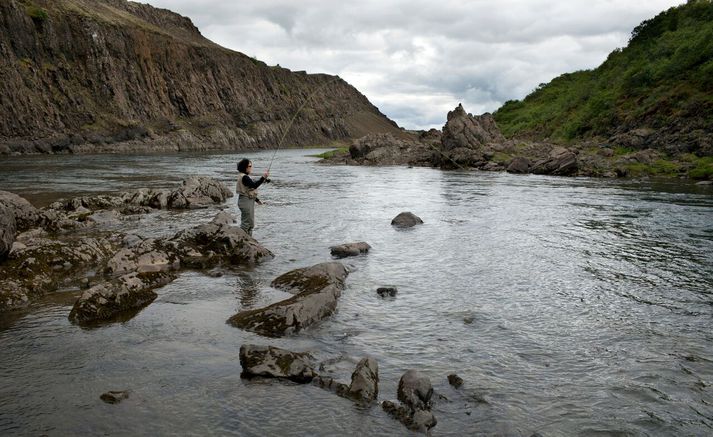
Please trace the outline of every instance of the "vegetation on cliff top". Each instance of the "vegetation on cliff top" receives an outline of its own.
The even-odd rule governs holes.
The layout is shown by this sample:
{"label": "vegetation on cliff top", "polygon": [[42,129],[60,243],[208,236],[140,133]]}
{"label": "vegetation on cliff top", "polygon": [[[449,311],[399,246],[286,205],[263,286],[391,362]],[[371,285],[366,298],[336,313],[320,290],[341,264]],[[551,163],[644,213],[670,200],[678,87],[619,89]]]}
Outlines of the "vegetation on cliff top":
{"label": "vegetation on cliff top", "polygon": [[579,141],[593,137],[609,137],[615,134],[644,127],[659,130],[698,132],[713,125],[713,2],[709,0],[689,0],[686,4],[671,8],[637,26],[633,31],[627,48],[614,50],[602,65],[595,69],[561,75],[547,84],[542,84],[522,101],[508,101],[493,115],[505,135],[565,142]]}

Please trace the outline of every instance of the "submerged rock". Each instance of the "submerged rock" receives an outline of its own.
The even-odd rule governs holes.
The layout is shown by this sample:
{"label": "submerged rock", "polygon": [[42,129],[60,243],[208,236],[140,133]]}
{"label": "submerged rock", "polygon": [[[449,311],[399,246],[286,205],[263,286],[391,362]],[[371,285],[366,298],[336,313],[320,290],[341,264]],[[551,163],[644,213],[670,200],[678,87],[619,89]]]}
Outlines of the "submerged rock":
{"label": "submerged rock", "polygon": [[456,374],[451,374],[447,376],[447,377],[449,384],[455,388],[458,388],[462,386],[464,381]]}
{"label": "submerged rock", "polygon": [[105,402],[111,404],[115,404],[120,402],[125,399],[128,399],[129,395],[129,391],[109,391],[100,395],[100,399]]}
{"label": "submerged rock", "polygon": [[421,218],[410,212],[402,212],[392,219],[391,225],[401,228],[405,228],[412,227],[419,224],[424,224]]}
{"label": "submerged rock", "polygon": [[172,273],[161,272],[141,273],[133,272],[111,281],[100,284],[90,288],[83,293],[74,305],[69,315],[70,320],[79,324],[87,324],[92,322],[111,319],[126,311],[139,309],[151,303],[158,295],[152,290],[170,282],[176,278]]}
{"label": "submerged rock", "polygon": [[240,361],[243,371],[243,376],[249,377],[256,376],[288,379],[295,382],[302,383],[307,383],[317,376],[311,364],[311,356],[307,353],[297,353],[274,347],[269,346],[249,345],[242,345],[240,349]]}
{"label": "submerged rock", "polygon": [[378,287],[376,291],[379,296],[384,297],[395,297],[398,291],[396,287]]}
{"label": "submerged rock", "polygon": [[297,269],[280,276],[273,281],[272,286],[296,294],[291,298],[275,303],[264,308],[240,312],[229,319],[228,323],[233,326],[267,336],[276,337],[299,331],[332,314],[336,308],[338,299],[344,287],[344,281],[348,273],[345,267],[337,262],[318,264],[308,268]]}
{"label": "submerged rock", "polygon": [[333,257],[340,258],[350,257],[357,256],[363,253],[367,253],[371,248],[371,246],[365,242],[356,242],[354,243],[348,243],[330,247],[330,252]]}

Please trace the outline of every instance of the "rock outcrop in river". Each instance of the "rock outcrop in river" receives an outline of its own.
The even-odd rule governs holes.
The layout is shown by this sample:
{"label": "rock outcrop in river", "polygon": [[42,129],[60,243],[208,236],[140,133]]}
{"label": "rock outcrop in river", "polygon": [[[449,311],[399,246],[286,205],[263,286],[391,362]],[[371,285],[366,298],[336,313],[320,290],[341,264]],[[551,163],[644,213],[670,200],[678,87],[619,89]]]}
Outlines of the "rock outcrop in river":
{"label": "rock outcrop in river", "polygon": [[301,330],[332,314],[336,308],[338,299],[344,287],[344,282],[348,274],[347,270],[340,262],[329,262],[315,265],[308,268],[301,268],[285,273],[274,280],[271,285],[275,288],[294,294],[292,298],[277,302],[264,308],[244,311],[237,314],[229,319],[228,323],[236,327],[271,337],[278,337]]}
{"label": "rock outcrop in river", "polygon": [[[189,178],[176,190],[139,190],[113,195],[87,196],[53,203],[49,208],[37,209],[24,199],[11,193],[0,192],[0,206],[8,217],[18,222],[21,233],[16,236],[6,260],[0,264],[0,311],[16,308],[59,288],[86,287],[94,283],[79,299],[70,317],[74,322],[83,323],[111,318],[121,312],[143,306],[155,298],[153,289],[173,280],[177,271],[183,268],[205,268],[217,266],[253,265],[273,256],[240,228],[231,225],[234,219],[222,211],[213,221],[179,232],[171,237],[157,239],[97,231],[90,236],[85,233],[104,217],[114,218],[133,211],[131,207],[143,207],[139,212],[151,211],[155,208],[176,206],[180,208],[202,207],[223,202],[233,194],[221,183],[209,178]],[[157,197],[166,198],[167,202],[153,202]]]}
{"label": "rock outcrop in river", "polygon": [[286,128],[290,119],[307,97],[312,95],[296,119],[289,136],[289,145],[312,145],[379,132],[390,132],[400,136],[400,129],[353,87],[340,78],[321,74],[308,74],[266,64],[243,54],[219,46],[203,37],[190,19],[166,10],[124,0],[5,0],[0,3],[0,48],[2,79],[0,83],[0,153],[79,153],[261,148],[274,146]]}

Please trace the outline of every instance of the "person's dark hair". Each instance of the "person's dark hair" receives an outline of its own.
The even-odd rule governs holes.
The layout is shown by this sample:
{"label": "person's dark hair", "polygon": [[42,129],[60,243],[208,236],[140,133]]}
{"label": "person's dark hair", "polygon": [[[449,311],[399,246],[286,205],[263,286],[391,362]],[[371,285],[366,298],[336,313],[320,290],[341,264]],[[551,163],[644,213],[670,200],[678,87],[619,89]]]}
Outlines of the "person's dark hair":
{"label": "person's dark hair", "polygon": [[237,165],[237,170],[242,173],[246,173],[249,163],[250,165],[250,160],[243,158]]}

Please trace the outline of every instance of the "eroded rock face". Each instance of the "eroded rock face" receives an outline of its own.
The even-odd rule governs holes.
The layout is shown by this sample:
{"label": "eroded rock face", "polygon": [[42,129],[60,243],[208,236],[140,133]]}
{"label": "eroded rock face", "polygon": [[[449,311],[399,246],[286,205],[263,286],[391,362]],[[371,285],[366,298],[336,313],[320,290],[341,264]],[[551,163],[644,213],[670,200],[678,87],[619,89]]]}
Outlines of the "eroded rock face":
{"label": "eroded rock face", "polygon": [[0,205],[0,262],[4,261],[12,248],[15,239],[16,227],[15,215],[11,209],[3,205]]}
{"label": "eroded rock face", "polygon": [[357,256],[361,254],[367,253],[371,248],[371,246],[365,242],[357,242],[353,243],[348,243],[340,245],[330,247],[330,252],[333,257],[337,258],[341,258]]}
{"label": "eroded rock face", "polygon": [[90,288],[83,293],[74,305],[69,315],[69,319],[75,323],[82,324],[111,319],[125,312],[142,308],[152,302],[157,296],[153,289],[164,285],[175,279],[174,273],[160,272],[142,273],[132,272],[109,282],[105,282]]}
{"label": "eroded rock face", "polygon": [[236,327],[271,337],[277,337],[296,332],[309,326],[332,314],[336,308],[338,299],[344,287],[344,280],[348,273],[345,267],[338,262],[320,264],[307,268],[294,270],[279,277],[273,282],[272,286],[296,294],[292,297],[260,309],[250,310],[239,313],[229,319],[228,323]]}
{"label": "eroded rock face", "polygon": [[240,349],[240,361],[243,371],[243,375],[249,377],[256,376],[288,379],[300,383],[307,383],[317,376],[312,366],[311,357],[308,353],[297,353],[274,347],[269,346],[249,345],[242,345]]}
{"label": "eroded rock face", "polygon": [[449,112],[447,116],[447,121],[442,130],[441,145],[441,156],[435,156],[434,164],[447,168],[460,166],[475,167],[480,167],[486,164],[492,156],[492,149],[497,147],[506,141],[499,129],[492,115],[488,113],[478,116],[474,116],[466,112],[460,103],[454,110]]}
{"label": "eroded rock face", "polygon": [[554,147],[551,151],[547,159],[535,163],[532,167],[532,173],[539,174],[567,176],[574,175],[578,169],[577,157],[575,153],[563,147]]}
{"label": "eroded rock face", "polygon": [[410,212],[402,212],[392,219],[391,225],[400,228],[407,228],[412,227],[419,224],[424,224],[421,218]]}

